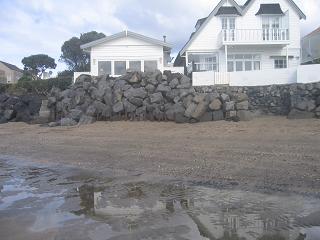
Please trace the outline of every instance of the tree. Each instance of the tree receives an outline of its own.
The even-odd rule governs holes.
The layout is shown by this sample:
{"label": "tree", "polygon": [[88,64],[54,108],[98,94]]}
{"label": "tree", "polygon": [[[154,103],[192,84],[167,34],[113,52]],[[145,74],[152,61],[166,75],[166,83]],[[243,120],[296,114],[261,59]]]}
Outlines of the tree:
{"label": "tree", "polygon": [[70,71],[89,71],[90,67],[90,57],[89,53],[84,52],[80,47],[82,45],[102,38],[106,36],[102,33],[99,33],[95,31],[91,31],[80,35],[80,38],[77,37],[73,37],[64,43],[61,48],[62,54],[60,58],[61,61],[65,63]]}
{"label": "tree", "polygon": [[24,66],[24,70],[34,76],[40,78],[41,75],[48,69],[55,69],[57,65],[56,66],[55,60],[47,55],[43,54],[40,54],[36,55],[32,55],[28,57],[23,58],[22,61],[22,62]]}

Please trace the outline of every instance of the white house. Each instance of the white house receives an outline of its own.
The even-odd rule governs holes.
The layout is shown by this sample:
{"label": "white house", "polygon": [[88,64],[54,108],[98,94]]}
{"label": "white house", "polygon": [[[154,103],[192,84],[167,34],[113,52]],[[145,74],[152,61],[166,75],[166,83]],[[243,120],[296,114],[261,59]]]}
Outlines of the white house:
{"label": "white house", "polygon": [[[268,78],[277,78],[279,82],[269,82],[272,83],[289,83],[291,76],[300,64],[301,59],[300,32],[300,19],[306,19],[305,15],[293,0],[247,0],[244,5],[239,5],[233,0],[221,0],[208,17],[198,20],[195,27],[195,31],[180,52],[175,62],[175,66],[185,65],[189,72],[193,72],[193,80],[199,82],[198,85],[207,85],[208,81],[212,83],[229,83],[232,77],[245,81],[250,85],[258,85],[269,84],[265,74],[272,73]],[[254,82],[259,78],[261,82]],[[287,68],[289,70],[280,71]]]}
{"label": "white house", "polygon": [[[169,43],[166,42],[165,38],[161,41],[129,31],[124,31],[117,34],[100,39],[81,46],[83,50],[90,53],[91,63],[91,72],[89,74],[96,76],[108,74],[112,76],[119,76],[126,73],[128,69],[136,71],[149,72],[157,69],[161,71],[166,70],[164,69],[170,65],[171,59],[170,55],[172,47]],[[75,77],[80,75],[82,73],[75,73]]]}

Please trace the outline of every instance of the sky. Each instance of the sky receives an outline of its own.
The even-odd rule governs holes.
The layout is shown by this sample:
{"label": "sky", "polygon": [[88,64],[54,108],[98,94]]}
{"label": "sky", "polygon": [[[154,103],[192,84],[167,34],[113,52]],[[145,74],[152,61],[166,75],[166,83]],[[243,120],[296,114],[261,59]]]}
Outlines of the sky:
{"label": "sky", "polygon": [[[159,39],[165,34],[168,40],[174,47],[172,56],[174,56],[186,42],[193,31],[197,19],[208,16],[219,0],[89,0],[0,0],[0,60],[14,64],[22,68],[21,58],[35,54],[47,54],[55,59],[58,66],[56,71],[63,71],[66,67],[59,59],[61,54],[61,47],[64,42],[74,36],[78,36],[82,33],[94,30],[109,35],[125,30],[129,30],[135,32]],[[307,20],[301,22],[301,31],[303,36],[320,26],[320,0],[294,0],[307,16]],[[246,0],[236,0],[240,5]]]}

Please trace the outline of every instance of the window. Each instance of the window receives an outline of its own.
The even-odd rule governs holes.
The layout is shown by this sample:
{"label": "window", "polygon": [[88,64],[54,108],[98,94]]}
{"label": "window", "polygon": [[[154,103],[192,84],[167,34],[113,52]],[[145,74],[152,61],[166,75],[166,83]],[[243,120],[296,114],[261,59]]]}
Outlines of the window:
{"label": "window", "polygon": [[281,30],[280,29],[282,26],[282,19],[278,16],[263,16],[262,18],[263,40],[276,40],[280,39]]}
{"label": "window", "polygon": [[147,72],[152,72],[156,70],[157,70],[157,61],[144,61],[144,71]]}
{"label": "window", "polygon": [[286,57],[281,57],[274,59],[274,65],[275,69],[280,69],[287,68],[287,62]]}
{"label": "window", "polygon": [[126,61],[115,61],[114,64],[114,75],[122,75],[126,73]]}
{"label": "window", "polygon": [[141,61],[129,61],[129,69],[133,71],[141,71]]}
{"label": "window", "polygon": [[232,54],[228,55],[228,72],[241,71],[246,71],[259,70],[261,69],[261,65],[260,60],[261,62],[261,56],[257,54]]}
{"label": "window", "polygon": [[234,41],[235,39],[235,31],[234,31],[236,27],[235,18],[233,17],[225,17],[221,19],[222,23],[222,27],[224,35],[224,37],[223,35],[225,41]]}
{"label": "window", "polygon": [[104,75],[111,75],[111,61],[99,61],[98,64],[98,74],[99,76]]}
{"label": "window", "polygon": [[218,71],[218,58],[216,54],[214,53],[201,53],[197,54],[188,54],[188,63],[193,65],[193,71],[197,72],[208,71]]}

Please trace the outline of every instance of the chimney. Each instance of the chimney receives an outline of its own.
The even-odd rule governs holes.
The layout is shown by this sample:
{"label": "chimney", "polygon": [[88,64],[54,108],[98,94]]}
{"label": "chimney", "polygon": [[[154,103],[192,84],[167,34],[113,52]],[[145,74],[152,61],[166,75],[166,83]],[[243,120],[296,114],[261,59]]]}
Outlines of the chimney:
{"label": "chimney", "polygon": [[164,42],[166,42],[166,35],[164,35],[163,38]]}

